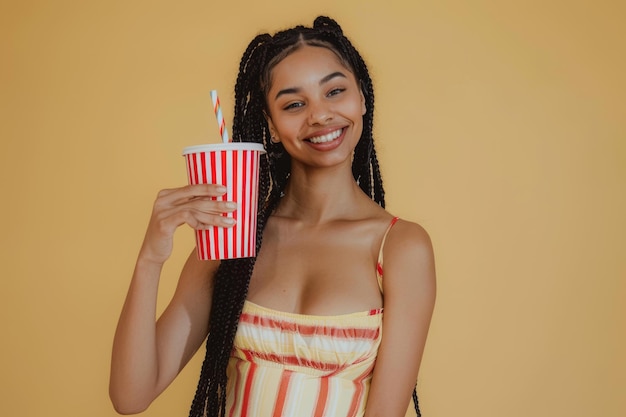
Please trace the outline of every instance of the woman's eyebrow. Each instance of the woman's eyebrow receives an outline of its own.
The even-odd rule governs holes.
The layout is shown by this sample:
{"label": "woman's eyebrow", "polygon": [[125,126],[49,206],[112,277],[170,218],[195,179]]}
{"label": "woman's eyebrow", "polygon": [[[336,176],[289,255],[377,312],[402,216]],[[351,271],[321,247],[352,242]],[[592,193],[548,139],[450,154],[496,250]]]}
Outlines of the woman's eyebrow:
{"label": "woman's eyebrow", "polygon": [[322,78],[319,83],[321,85],[333,79],[333,78],[340,77],[347,78],[345,74],[339,71],[336,71]]}
{"label": "woman's eyebrow", "polygon": [[281,95],[290,94],[296,94],[302,89],[294,87],[292,88],[288,88],[278,91],[278,92],[275,97],[275,100],[279,98]]}
{"label": "woman's eyebrow", "polygon": [[[345,74],[339,71],[337,71],[325,76],[320,80],[319,85],[326,83],[333,79],[337,77],[347,78]],[[301,89],[297,87],[293,87],[284,89],[278,91],[274,99],[278,99],[280,96],[288,94],[295,94],[300,93]]]}

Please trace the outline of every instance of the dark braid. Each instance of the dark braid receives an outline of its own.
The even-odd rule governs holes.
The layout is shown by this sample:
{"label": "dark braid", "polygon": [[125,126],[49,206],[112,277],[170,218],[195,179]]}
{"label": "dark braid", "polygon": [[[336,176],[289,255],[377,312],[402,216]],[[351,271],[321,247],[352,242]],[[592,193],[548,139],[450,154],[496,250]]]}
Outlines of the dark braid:
{"label": "dark braid", "polygon": [[419,402],[417,394],[416,388],[414,388],[412,395],[413,400],[417,417],[421,417],[421,412],[419,406]]}
{"label": "dark braid", "polygon": [[[333,51],[354,74],[361,84],[366,103],[366,112],[363,118],[363,132],[354,152],[352,167],[354,177],[363,191],[381,206],[385,206],[382,179],[373,141],[373,121],[374,99],[373,85],[366,64],[335,21],[327,17],[317,17],[312,28],[299,26],[270,35],[262,33],[253,39],[242,56],[235,88],[235,108],[233,122],[233,142],[262,142],[267,152],[261,158],[259,186],[259,210],[257,226],[256,247],[258,253],[261,247],[263,232],[268,219],[279,203],[289,179],[291,164],[291,159],[280,143],[273,143],[265,116],[266,104],[265,98],[271,84],[271,71],[281,60],[304,44],[325,47]],[[190,417],[225,417],[226,405],[227,368],[239,320],[247,294],[249,282],[255,263],[255,257],[222,261],[216,273],[205,358],[195,396],[191,408]],[[420,417],[416,394],[414,391],[416,411]]]}

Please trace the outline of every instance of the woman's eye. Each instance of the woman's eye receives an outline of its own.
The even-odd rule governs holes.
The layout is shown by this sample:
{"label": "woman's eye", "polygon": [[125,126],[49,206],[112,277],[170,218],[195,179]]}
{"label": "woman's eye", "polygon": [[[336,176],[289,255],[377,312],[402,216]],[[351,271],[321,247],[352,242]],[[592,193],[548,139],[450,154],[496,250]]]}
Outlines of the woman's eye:
{"label": "woman's eye", "polygon": [[328,96],[334,96],[341,93],[342,92],[346,90],[343,88],[334,88],[336,89],[332,89],[328,94]]}
{"label": "woman's eye", "polygon": [[283,107],[284,110],[289,110],[296,109],[300,107],[302,107],[303,103],[299,102],[292,102],[294,103],[290,103]]}

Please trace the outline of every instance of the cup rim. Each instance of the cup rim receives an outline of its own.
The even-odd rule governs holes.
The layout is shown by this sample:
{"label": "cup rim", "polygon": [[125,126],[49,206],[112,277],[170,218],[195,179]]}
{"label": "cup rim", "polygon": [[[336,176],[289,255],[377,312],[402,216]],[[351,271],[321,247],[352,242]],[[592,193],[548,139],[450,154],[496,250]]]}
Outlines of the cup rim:
{"label": "cup rim", "polygon": [[265,150],[262,144],[254,142],[229,142],[227,143],[221,143],[203,144],[190,146],[183,148],[183,156],[189,154],[205,152],[211,151],[234,150],[247,150],[258,151],[265,154]]}

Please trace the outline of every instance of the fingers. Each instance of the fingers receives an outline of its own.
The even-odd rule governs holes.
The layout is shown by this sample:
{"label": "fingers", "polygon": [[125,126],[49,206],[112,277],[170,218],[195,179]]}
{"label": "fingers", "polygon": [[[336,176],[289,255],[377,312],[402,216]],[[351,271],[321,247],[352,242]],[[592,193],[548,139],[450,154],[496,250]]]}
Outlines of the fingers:
{"label": "fingers", "polygon": [[[194,229],[201,230],[214,226],[221,227],[231,227],[236,223],[234,219],[226,216],[221,213],[191,209],[179,211],[174,215],[178,218],[174,223],[181,225],[186,223]],[[233,210],[228,210],[229,212]]]}
{"label": "fingers", "polygon": [[212,184],[198,184],[172,189],[161,190],[154,205],[153,216],[160,224],[163,229],[172,231],[181,225],[186,223],[196,229],[204,229],[211,226],[229,227],[234,225],[236,221],[224,215],[236,210],[237,206],[235,202],[218,200],[226,194],[226,188],[220,185]]}
{"label": "fingers", "polygon": [[173,189],[166,189],[159,192],[158,196],[158,200],[161,200],[165,204],[172,204],[183,203],[189,200],[196,199],[209,198],[214,199],[224,195],[227,190],[223,185],[213,184],[195,184]]}
{"label": "fingers", "polygon": [[159,217],[176,227],[186,223],[194,229],[205,229],[211,226],[228,227],[235,225],[235,220],[224,215],[232,212],[237,209],[237,204],[233,202],[200,199],[196,198],[185,202],[172,205],[161,211]]}
{"label": "fingers", "polygon": [[200,185],[191,185],[173,189],[168,189],[160,191],[154,203],[153,211],[142,247],[142,256],[155,262],[163,263],[170,256],[173,244],[173,237],[175,230],[183,224],[187,224],[193,228],[199,230],[206,229],[212,226],[225,227],[231,227],[235,224],[235,220],[226,216],[237,209],[237,204],[230,201],[222,201],[227,189],[221,185],[209,184]]}

